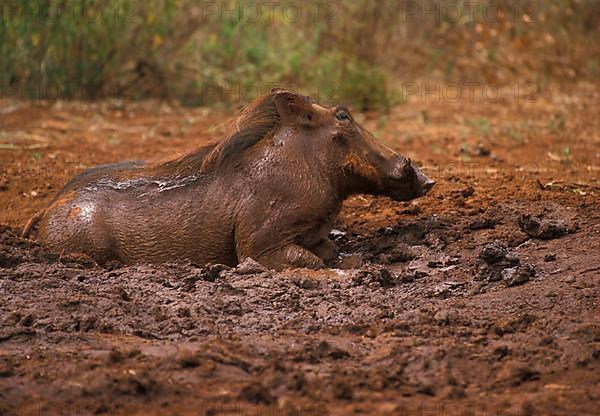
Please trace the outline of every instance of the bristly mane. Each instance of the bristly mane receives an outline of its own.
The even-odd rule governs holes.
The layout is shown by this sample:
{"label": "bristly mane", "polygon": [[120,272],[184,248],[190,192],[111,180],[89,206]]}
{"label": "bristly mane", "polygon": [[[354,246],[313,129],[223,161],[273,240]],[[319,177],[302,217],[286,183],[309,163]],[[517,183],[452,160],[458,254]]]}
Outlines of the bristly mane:
{"label": "bristly mane", "polygon": [[158,166],[159,170],[167,171],[179,175],[198,173],[208,173],[229,162],[245,150],[253,146],[280,125],[280,118],[272,94],[259,98],[243,109],[240,113],[231,123],[227,137],[221,142],[202,147],[182,156],[177,159],[169,161]]}

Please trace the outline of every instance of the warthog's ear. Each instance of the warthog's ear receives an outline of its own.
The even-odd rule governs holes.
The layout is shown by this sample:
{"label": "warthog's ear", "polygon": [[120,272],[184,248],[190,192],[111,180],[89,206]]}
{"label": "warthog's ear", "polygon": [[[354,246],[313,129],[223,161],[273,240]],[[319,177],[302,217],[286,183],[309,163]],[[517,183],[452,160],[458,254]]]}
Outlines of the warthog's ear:
{"label": "warthog's ear", "polygon": [[281,90],[276,92],[273,97],[282,125],[300,125],[312,127],[316,126],[318,123],[318,115],[315,111],[309,97],[304,96]]}

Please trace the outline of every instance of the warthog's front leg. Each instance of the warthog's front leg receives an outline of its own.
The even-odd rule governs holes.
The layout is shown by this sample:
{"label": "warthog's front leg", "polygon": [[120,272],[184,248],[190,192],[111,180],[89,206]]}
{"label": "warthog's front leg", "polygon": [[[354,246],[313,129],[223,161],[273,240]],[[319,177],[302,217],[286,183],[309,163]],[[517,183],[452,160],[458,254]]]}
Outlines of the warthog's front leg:
{"label": "warthog's front leg", "polygon": [[277,270],[282,270],[288,268],[304,268],[317,269],[324,266],[323,260],[318,256],[306,249],[296,244],[288,244],[288,245],[261,255],[256,258],[256,260],[265,266]]}
{"label": "warthog's front leg", "polygon": [[326,237],[319,241],[319,242],[315,247],[311,248],[312,253],[313,252],[320,258],[325,262],[333,261],[338,258],[339,253],[338,249],[335,243]]}

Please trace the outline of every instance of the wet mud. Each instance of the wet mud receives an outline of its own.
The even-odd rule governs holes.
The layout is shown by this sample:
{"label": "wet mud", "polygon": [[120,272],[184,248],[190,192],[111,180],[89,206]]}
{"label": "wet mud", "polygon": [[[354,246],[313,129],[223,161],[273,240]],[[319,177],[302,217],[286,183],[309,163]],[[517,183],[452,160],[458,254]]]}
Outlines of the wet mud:
{"label": "wet mud", "polygon": [[[388,129],[407,131],[400,144],[384,129],[383,138],[423,163],[425,171],[436,171],[437,186],[430,196],[411,203],[397,203],[385,198],[356,196],[347,201],[330,237],[339,245],[341,256],[326,269],[273,272],[248,259],[234,269],[223,265],[172,264],[99,267],[87,256],[52,252],[18,234],[29,216],[47,202],[68,176],[67,164],[77,159],[86,164],[114,161],[125,154],[132,159],[159,155],[164,151],[180,151],[209,140],[206,127],[224,118],[222,114],[157,108],[143,103],[131,107],[131,116],[121,108],[76,105],[35,107],[23,103],[4,115],[0,129],[8,133],[46,134],[54,140],[35,157],[27,150],[3,155],[0,244],[0,415],[25,414],[280,414],[284,415],[401,414],[595,414],[599,397],[600,365],[599,279],[600,215],[597,190],[598,136],[593,135],[591,107],[571,107],[570,132],[533,132],[519,144],[497,132],[484,147],[491,149],[470,163],[495,168],[484,175],[442,166],[465,166],[461,144],[472,136],[453,137],[441,127],[423,126],[416,121],[402,124],[392,114]],[[546,161],[546,153],[569,143],[575,161]],[[517,107],[493,120],[491,109],[483,105],[476,110],[500,126],[524,111]],[[554,112],[553,101],[526,111],[531,120],[541,120]],[[430,118],[443,126],[447,109],[433,107]],[[25,167],[43,162],[48,174],[29,174]],[[139,126],[155,126],[155,135],[140,136]],[[514,166],[525,166],[534,159],[540,169],[524,172]],[[558,180],[579,185],[539,187]],[[119,144],[106,144],[107,131],[118,137]],[[432,151],[442,142],[447,152]],[[26,118],[36,112],[36,122]]]}

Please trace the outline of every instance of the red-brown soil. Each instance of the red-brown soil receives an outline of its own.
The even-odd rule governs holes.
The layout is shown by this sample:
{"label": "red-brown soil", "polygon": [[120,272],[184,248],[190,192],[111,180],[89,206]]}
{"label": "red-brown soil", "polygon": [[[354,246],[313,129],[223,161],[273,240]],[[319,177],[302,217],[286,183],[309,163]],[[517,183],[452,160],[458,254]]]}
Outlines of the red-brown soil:
{"label": "red-brown soil", "polygon": [[411,203],[396,203],[388,199],[358,196],[347,201],[334,233],[344,257],[323,271],[291,270],[276,274],[248,264],[235,270],[186,264],[147,265],[102,269],[83,256],[50,253],[36,243],[16,237],[25,223],[76,172],[96,164],[118,160],[166,157],[218,138],[228,114],[204,109],[181,109],[150,102],[123,105],[70,103],[44,104],[0,102],[0,238],[0,414],[211,414],[247,415],[444,414],[576,415],[597,414],[600,374],[600,330],[598,300],[600,234],[600,145],[597,90],[590,84],[565,92],[546,90],[534,104],[512,98],[493,102],[415,102],[395,108],[389,115],[367,114],[363,123],[382,139],[421,164],[439,183],[429,196]]}

